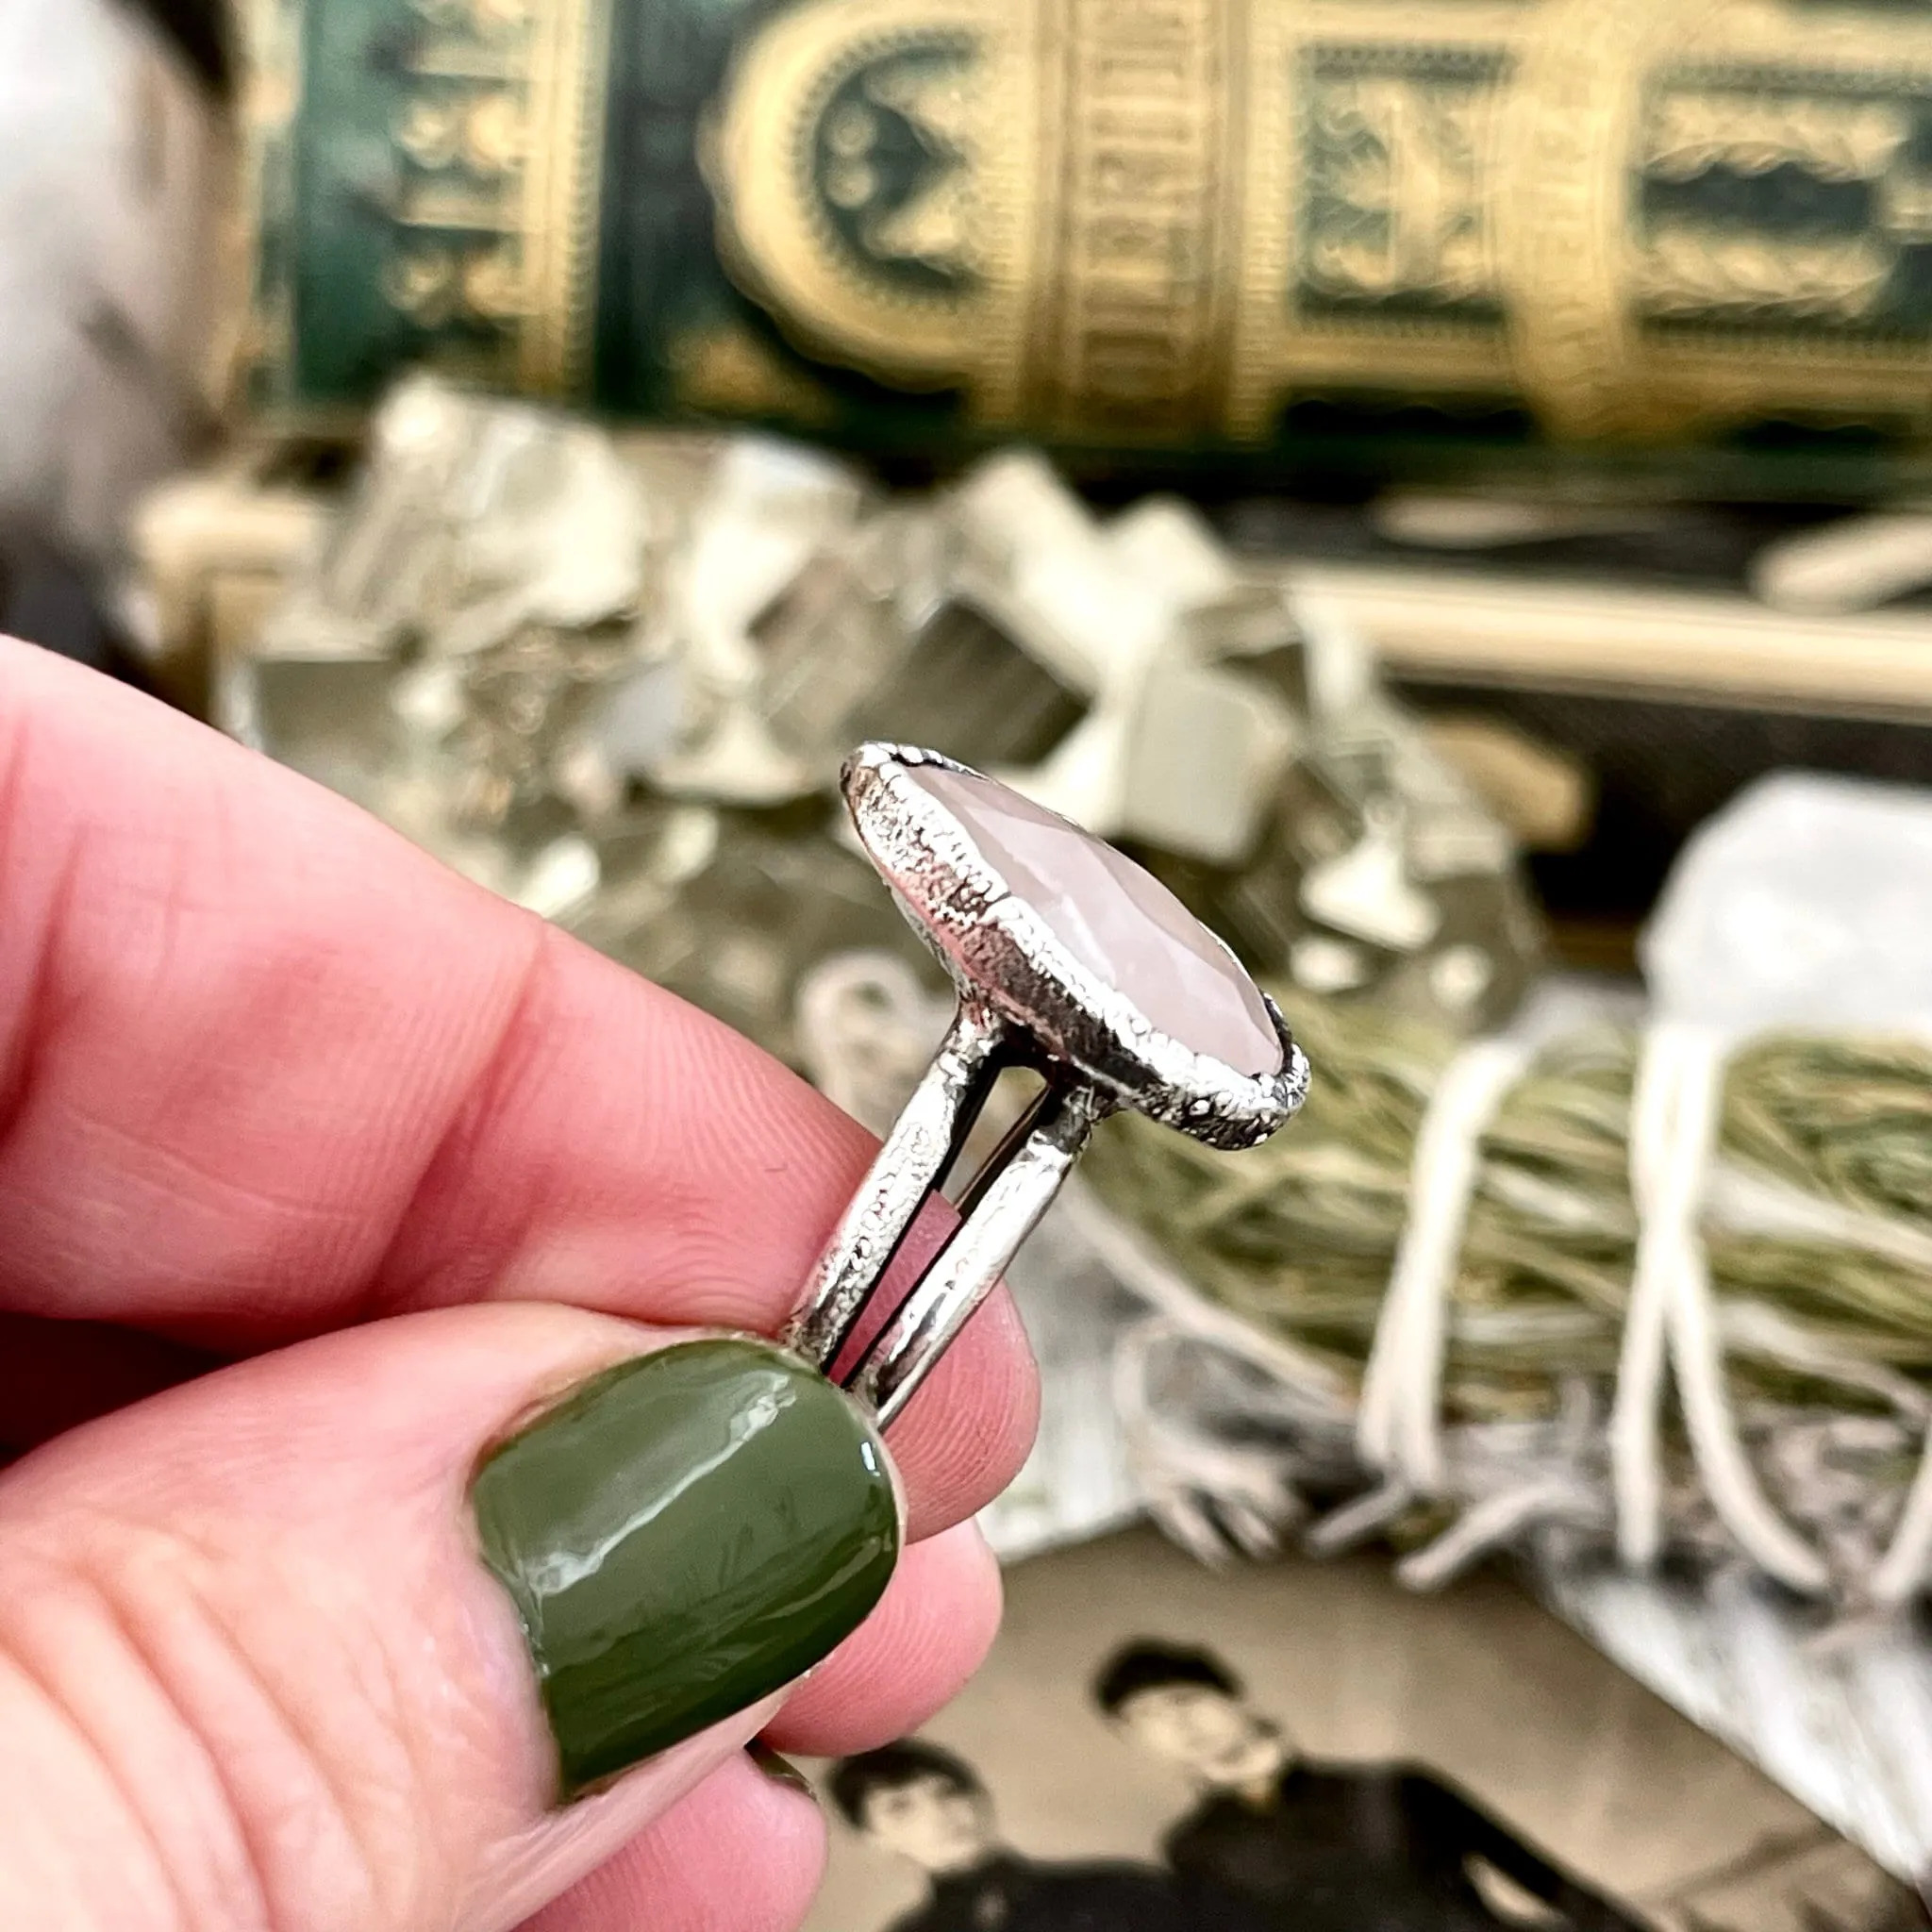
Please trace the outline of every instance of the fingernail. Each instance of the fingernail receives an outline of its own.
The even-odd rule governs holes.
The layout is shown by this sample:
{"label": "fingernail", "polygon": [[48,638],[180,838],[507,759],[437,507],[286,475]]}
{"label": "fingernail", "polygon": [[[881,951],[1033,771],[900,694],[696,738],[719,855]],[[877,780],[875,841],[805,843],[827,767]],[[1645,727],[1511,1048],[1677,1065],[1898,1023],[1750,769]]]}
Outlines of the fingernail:
{"label": "fingernail", "polygon": [[758,1770],[774,1782],[800,1793],[817,1803],[817,1793],[811,1782],[796,1765],[770,1746],[761,1739],[754,1739],[746,1747],[747,1755]]}
{"label": "fingernail", "polygon": [[799,1359],[765,1342],[730,1339],[684,1343],[625,1362],[592,1379],[486,1457],[471,1491],[484,1560],[513,1596],[535,1663],[568,1797],[575,1795],[792,1682],[849,1634],[879,1600],[896,1561],[900,1526],[890,1468],[875,1428],[842,1391]]}

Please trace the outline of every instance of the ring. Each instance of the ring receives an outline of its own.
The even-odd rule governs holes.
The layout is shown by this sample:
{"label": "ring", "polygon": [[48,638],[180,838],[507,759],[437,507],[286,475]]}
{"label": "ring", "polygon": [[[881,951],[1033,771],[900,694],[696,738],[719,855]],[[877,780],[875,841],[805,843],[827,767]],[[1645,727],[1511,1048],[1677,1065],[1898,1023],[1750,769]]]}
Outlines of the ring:
{"label": "ring", "polygon": [[958,1224],[891,1317],[841,1380],[884,1426],[896,1417],[996,1282],[1049,1205],[1101,1118],[1133,1108],[1220,1149],[1263,1142],[1298,1110],[1310,1070],[1277,1008],[1225,946],[1150,874],[1107,844],[998,782],[929,750],[869,742],[845,761],[841,785],[862,848],[958,989],[958,1006],[947,1035],[818,1260],[784,1341],[829,1377],[921,1209],[947,1182],[1001,1072],[1017,1067],[1037,1071],[1043,1089],[958,1194]]}

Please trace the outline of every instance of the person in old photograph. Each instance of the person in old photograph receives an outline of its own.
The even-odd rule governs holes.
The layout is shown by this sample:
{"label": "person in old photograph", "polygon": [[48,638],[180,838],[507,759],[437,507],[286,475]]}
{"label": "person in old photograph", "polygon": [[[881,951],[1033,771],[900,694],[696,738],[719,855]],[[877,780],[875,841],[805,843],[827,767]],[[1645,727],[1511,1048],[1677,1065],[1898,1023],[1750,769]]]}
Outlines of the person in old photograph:
{"label": "person in old photograph", "polygon": [[846,1821],[878,1847],[908,1859],[927,1875],[930,1889],[926,1901],[895,1922],[889,1932],[1266,1932],[1266,1923],[1240,1904],[1183,1884],[1154,1868],[1120,1861],[1047,1862],[1023,1857],[1000,1840],[990,1794],[973,1770],[958,1757],[921,1740],[908,1740],[838,1763],[828,1782],[831,1800]]}
{"label": "person in old photograph", "polygon": [[1490,1932],[1523,1922],[1498,1913],[1485,1895],[1485,1864],[1527,1894],[1538,1923],[1574,1932],[1643,1932],[1642,1923],[1557,1868],[1447,1782],[1416,1766],[1314,1763],[1301,1757],[1281,1726],[1251,1706],[1236,1674],[1206,1650],[1141,1641],[1117,1653],[1099,1673],[1092,1690],[1102,1709],[1128,1742],[1185,1773],[1200,1790],[1200,1802],[1167,1834],[1164,1850],[1178,1879],[1234,1894],[1264,1911],[1268,1926],[1292,1932]]}

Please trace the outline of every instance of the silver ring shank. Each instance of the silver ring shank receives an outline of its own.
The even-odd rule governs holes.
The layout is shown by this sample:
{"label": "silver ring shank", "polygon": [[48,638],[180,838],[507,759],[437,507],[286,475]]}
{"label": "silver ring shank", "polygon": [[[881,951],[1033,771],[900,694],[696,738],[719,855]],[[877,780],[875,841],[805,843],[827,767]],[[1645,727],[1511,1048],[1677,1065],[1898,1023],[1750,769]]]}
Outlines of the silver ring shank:
{"label": "silver ring shank", "polygon": [[[960,1222],[894,1314],[843,1379],[852,1393],[874,1411],[882,1427],[898,1414],[992,1288],[1052,1200],[1110,1102],[1091,1085],[1068,1083],[1062,1068],[959,1196]],[[1015,1042],[1012,1027],[983,1003],[963,999],[945,1041],[884,1143],[813,1271],[803,1302],[786,1332],[786,1344],[830,1376],[922,1208],[943,1187]]]}
{"label": "silver ring shank", "polygon": [[1103,1108],[1092,1089],[1081,1088],[1053,1093],[1015,1152],[987,1181],[946,1245],[866,1354],[848,1384],[853,1393],[874,1411],[882,1427],[895,1419],[992,1288],[1047,1208],[1083,1148]]}
{"label": "silver ring shank", "polygon": [[783,1338],[787,1345],[828,1375],[922,1207],[943,1182],[998,1072],[1000,1049],[1008,1042],[1008,1024],[984,1005],[963,1000],[944,1042],[892,1128],[815,1266],[800,1306]]}

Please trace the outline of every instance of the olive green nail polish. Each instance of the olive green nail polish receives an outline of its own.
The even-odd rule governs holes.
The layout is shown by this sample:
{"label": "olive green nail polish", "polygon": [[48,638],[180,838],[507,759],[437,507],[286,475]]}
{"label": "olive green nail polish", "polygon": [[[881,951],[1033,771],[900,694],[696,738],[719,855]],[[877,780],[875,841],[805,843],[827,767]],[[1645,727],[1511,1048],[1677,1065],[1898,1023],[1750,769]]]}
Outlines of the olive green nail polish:
{"label": "olive green nail polish", "polygon": [[746,1747],[746,1753],[756,1767],[770,1780],[817,1802],[817,1793],[809,1779],[797,1766],[760,1739],[754,1739]]}
{"label": "olive green nail polish", "polygon": [[874,1427],[841,1391],[799,1359],[765,1342],[721,1339],[682,1344],[624,1363],[592,1379],[487,1457],[471,1491],[485,1561],[514,1598],[533,1656],[570,1796],[745,1707],[805,1673],[860,1623],[881,1595],[897,1559],[899,1525],[889,1464]]}

